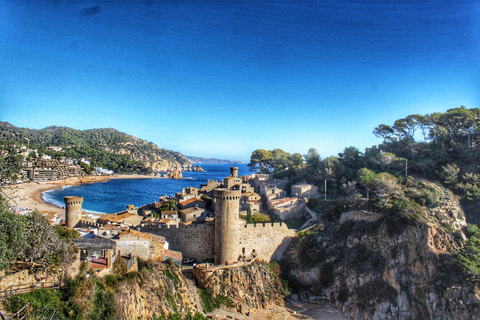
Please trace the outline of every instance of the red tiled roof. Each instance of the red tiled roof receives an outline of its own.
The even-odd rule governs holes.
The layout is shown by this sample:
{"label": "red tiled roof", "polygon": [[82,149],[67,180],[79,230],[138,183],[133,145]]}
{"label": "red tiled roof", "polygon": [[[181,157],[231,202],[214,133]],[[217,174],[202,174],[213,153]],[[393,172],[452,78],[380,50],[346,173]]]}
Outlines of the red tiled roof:
{"label": "red tiled roof", "polygon": [[180,202],[180,205],[185,206],[183,205],[187,205],[196,201],[199,201],[204,202],[202,201],[204,200],[200,199],[192,198],[194,199],[185,200],[187,201]]}
{"label": "red tiled roof", "polygon": [[182,254],[181,252],[165,249],[164,252],[164,257],[166,258],[173,259],[177,260],[182,261]]}

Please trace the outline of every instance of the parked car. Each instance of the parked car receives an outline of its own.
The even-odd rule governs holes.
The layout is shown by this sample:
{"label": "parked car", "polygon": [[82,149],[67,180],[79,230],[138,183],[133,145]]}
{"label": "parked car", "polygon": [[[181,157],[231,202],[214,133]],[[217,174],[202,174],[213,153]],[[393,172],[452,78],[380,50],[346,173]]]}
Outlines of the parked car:
{"label": "parked car", "polygon": [[184,263],[187,264],[191,263],[195,263],[195,259],[193,258],[184,258]]}

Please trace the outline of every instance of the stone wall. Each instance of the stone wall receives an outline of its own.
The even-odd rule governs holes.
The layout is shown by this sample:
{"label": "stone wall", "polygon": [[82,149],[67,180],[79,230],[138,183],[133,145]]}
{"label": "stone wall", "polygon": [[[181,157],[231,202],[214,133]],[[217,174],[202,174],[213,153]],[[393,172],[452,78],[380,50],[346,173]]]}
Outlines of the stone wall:
{"label": "stone wall", "polygon": [[182,252],[183,257],[194,258],[198,261],[203,261],[204,257],[210,259],[214,257],[214,248],[215,244],[214,239],[214,224],[203,224],[201,225],[195,225],[185,226],[181,225],[177,226],[165,225],[147,225],[139,227],[139,231],[150,233],[157,235],[163,236],[169,244],[169,249],[172,250]]}
{"label": "stone wall", "polygon": [[301,202],[289,207],[271,208],[272,211],[283,221],[291,219],[300,219],[304,217],[305,215],[305,209],[306,203],[304,202]]}
{"label": "stone wall", "polygon": [[134,254],[143,260],[148,260],[151,254],[150,251],[150,241],[146,239],[131,239],[125,240],[115,240],[116,246],[117,254],[124,255]]}
{"label": "stone wall", "polygon": [[267,261],[276,260],[280,258],[284,249],[295,235],[295,230],[289,229],[285,223],[265,223],[247,224],[242,228],[240,228],[239,255],[243,254],[243,248],[248,259],[253,250],[255,251],[257,259]]}
{"label": "stone wall", "polygon": [[[28,270],[23,270],[4,277],[0,280],[0,291],[2,291],[13,285],[17,285],[29,283],[36,283],[56,281],[60,281],[62,278],[62,273],[57,273],[51,272],[46,275],[42,273],[36,274],[29,274]],[[41,279],[42,280],[36,280]]]}

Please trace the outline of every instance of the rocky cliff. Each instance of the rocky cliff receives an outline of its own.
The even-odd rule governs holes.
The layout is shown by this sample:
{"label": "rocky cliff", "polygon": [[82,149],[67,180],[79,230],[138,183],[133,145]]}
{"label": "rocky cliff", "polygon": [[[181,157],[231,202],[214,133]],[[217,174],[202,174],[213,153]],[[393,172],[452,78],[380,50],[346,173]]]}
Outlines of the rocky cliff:
{"label": "rocky cliff", "polygon": [[439,192],[438,204],[432,208],[421,208],[421,213],[402,212],[388,213],[374,213],[363,211],[345,212],[338,222],[322,223],[307,231],[301,232],[284,255],[282,262],[282,270],[296,291],[309,293],[328,299],[350,319],[478,319],[480,312],[480,291],[477,283],[469,281],[456,262],[455,255],[464,244],[466,238],[461,229],[466,225],[465,217],[457,199],[447,190],[435,185]]}
{"label": "rocky cliff", "polygon": [[180,268],[172,264],[155,264],[149,269],[141,269],[139,276],[127,281],[118,284],[116,288],[115,301],[117,312],[117,319],[153,319],[162,315],[167,316],[173,314],[180,314],[185,317],[188,313],[193,315],[197,312],[203,313],[203,309],[198,295],[196,290],[191,282],[183,277]]}
{"label": "rocky cliff", "polygon": [[270,304],[283,305],[283,298],[286,292],[279,278],[270,268],[266,263],[259,262],[255,262],[245,266],[223,268],[219,268],[204,282],[204,288],[215,297],[226,297],[230,311],[244,314],[253,309],[265,308]]}

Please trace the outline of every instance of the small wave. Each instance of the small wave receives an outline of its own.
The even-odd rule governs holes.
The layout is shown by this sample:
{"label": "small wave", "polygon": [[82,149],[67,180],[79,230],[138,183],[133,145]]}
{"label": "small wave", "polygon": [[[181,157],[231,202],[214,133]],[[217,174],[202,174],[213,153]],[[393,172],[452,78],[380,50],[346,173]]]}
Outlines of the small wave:
{"label": "small wave", "polygon": [[83,213],[87,213],[88,215],[88,213],[101,214],[107,214],[106,212],[102,212],[94,210],[93,210],[86,208],[82,208]]}
{"label": "small wave", "polygon": [[42,200],[48,204],[49,204],[62,208],[64,207],[65,203],[61,202],[56,199],[51,195],[49,194],[54,190],[50,190],[42,193]]}
{"label": "small wave", "polygon": [[[60,208],[65,208],[65,203],[60,201],[56,199],[52,196],[49,193],[55,190],[56,189],[46,191],[42,194],[42,198],[45,203],[53,205]],[[103,212],[83,207],[82,210],[82,211],[90,213],[101,214],[106,214],[106,212]]]}
{"label": "small wave", "polygon": [[198,180],[196,178],[190,177],[184,177],[185,180]]}

